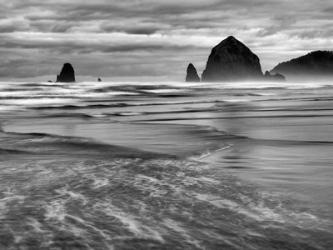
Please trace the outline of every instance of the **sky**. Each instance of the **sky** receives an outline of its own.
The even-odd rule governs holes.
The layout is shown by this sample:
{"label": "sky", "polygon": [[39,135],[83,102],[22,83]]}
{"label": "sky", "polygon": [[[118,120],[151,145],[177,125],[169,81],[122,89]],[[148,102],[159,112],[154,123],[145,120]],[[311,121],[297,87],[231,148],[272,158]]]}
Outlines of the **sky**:
{"label": "sky", "polygon": [[244,43],[260,57],[263,70],[271,69],[278,63],[307,53],[314,50],[333,50],[333,0],[92,0],[0,0],[0,81],[54,80],[61,69],[63,63],[70,62],[74,66],[78,80],[95,80],[100,76],[103,80],[128,81],[163,81],[184,80],[187,65],[191,61],[197,68],[200,75],[203,70],[212,48],[229,35],[233,35]]}

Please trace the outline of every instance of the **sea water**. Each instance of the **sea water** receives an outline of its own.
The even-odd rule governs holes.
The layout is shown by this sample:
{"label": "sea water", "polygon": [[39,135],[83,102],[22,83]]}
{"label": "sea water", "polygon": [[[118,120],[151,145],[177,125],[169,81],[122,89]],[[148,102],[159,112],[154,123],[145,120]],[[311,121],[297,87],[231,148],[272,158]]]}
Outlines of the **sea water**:
{"label": "sea water", "polygon": [[0,249],[232,249],[331,249],[333,245],[333,82],[306,83],[248,82],[230,83],[130,82],[34,83],[2,82],[0,88]]}

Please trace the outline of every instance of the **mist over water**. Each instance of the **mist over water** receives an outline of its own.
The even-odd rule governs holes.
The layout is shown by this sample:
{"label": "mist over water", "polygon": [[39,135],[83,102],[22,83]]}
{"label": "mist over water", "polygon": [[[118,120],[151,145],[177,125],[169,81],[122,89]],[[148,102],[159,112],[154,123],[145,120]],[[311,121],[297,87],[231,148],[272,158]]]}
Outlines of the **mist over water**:
{"label": "mist over water", "polygon": [[65,84],[55,83],[29,83],[7,82],[0,85],[0,249],[231,249],[329,249],[333,247],[333,81],[321,82],[289,82],[189,83],[171,82],[157,83],[117,82],[89,82]]}

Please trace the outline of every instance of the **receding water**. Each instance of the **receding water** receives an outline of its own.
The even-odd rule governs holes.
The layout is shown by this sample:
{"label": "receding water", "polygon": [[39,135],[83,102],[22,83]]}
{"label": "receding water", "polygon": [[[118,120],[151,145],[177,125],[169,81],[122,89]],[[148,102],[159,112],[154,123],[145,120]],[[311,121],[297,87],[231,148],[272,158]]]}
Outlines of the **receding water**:
{"label": "receding water", "polygon": [[103,83],[54,84],[50,83],[1,83],[0,88],[0,187],[0,249],[266,249],[332,249],[333,242],[333,84],[247,82],[243,83],[190,84],[180,83]]}

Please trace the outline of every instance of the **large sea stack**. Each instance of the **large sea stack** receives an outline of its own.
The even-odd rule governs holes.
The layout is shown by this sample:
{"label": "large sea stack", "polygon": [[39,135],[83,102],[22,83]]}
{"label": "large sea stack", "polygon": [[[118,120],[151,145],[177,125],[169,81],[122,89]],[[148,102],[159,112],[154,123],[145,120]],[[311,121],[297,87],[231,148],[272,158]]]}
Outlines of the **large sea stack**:
{"label": "large sea stack", "polygon": [[192,63],[190,63],[187,68],[186,82],[200,82],[200,78],[198,74],[196,69]]}
{"label": "large sea stack", "polygon": [[328,77],[333,78],[333,51],[314,51],[306,55],[293,59],[289,61],[278,64],[271,72],[283,74],[289,78],[303,78],[305,79],[313,76],[313,78],[322,77]]}
{"label": "large sea stack", "polygon": [[71,64],[69,63],[65,63],[59,75],[57,75],[57,82],[75,82],[75,73],[73,68]]}
{"label": "large sea stack", "polygon": [[209,57],[206,68],[202,75],[202,81],[208,82],[211,81],[227,81],[250,80],[263,79],[263,74],[261,68],[260,61],[257,55],[254,54],[249,48],[232,36],[230,36],[224,40],[219,44],[213,48]]}

